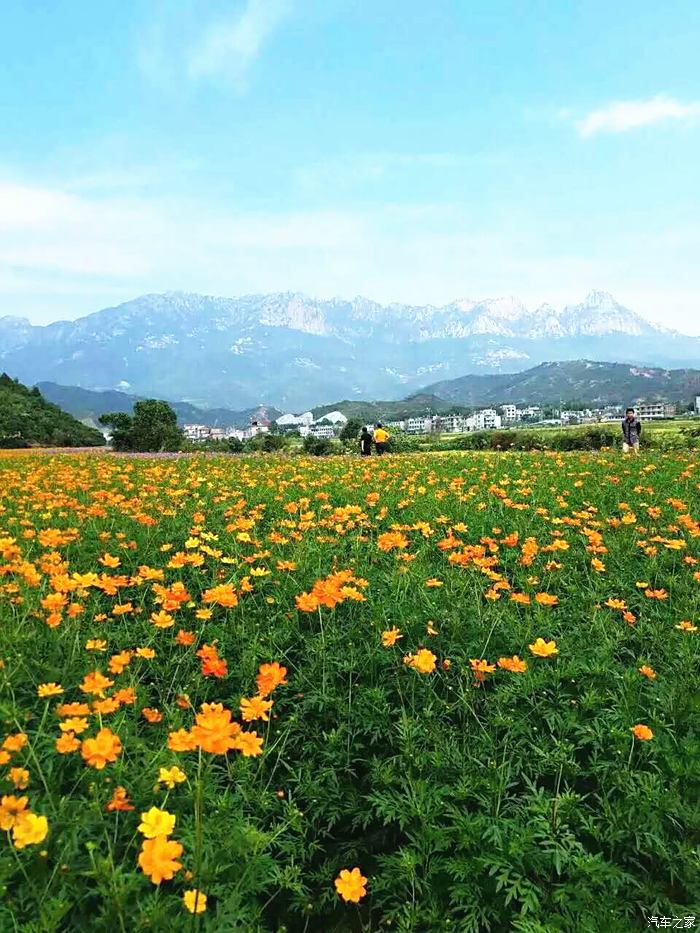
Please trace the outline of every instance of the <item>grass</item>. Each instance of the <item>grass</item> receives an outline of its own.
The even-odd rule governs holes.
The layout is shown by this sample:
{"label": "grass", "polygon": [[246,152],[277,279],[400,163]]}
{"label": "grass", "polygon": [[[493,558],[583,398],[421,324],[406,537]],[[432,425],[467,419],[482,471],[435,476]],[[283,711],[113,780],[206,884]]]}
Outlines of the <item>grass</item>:
{"label": "grass", "polygon": [[[3,779],[0,929],[28,931],[435,931],[624,931],[647,928],[646,916],[690,916],[700,906],[700,743],[698,720],[700,565],[697,458],[688,451],[624,459],[613,453],[512,453],[446,452],[375,458],[131,458],[0,454],[0,634]],[[155,884],[163,844],[171,845],[171,876]],[[341,871],[359,868],[366,885],[335,887]],[[163,821],[156,845],[145,836],[151,819]]]}

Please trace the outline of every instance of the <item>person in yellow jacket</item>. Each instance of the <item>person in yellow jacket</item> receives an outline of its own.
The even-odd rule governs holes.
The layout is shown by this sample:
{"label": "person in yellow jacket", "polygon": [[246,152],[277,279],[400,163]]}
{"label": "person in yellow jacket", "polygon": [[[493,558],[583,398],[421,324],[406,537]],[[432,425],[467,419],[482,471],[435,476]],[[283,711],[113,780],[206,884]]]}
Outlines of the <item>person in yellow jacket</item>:
{"label": "person in yellow jacket", "polygon": [[390,437],[389,433],[385,430],[380,422],[378,422],[373,433],[373,437],[377,455],[382,455],[385,451]]}

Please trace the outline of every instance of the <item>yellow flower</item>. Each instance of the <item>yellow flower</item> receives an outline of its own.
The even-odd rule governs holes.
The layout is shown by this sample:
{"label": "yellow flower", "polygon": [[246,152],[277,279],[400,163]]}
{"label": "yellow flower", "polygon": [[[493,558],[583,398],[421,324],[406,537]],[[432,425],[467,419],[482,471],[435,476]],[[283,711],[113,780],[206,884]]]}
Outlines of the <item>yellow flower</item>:
{"label": "yellow flower", "polygon": [[40,684],[37,689],[37,694],[39,698],[46,698],[62,694],[64,689],[61,685],[54,682],[46,683]]}
{"label": "yellow flower", "polygon": [[141,814],[142,821],[138,827],[138,831],[142,833],[146,838],[151,839],[161,836],[167,837],[171,834],[174,828],[176,820],[176,816],[154,806],[148,811]]}
{"label": "yellow flower", "polygon": [[37,844],[43,841],[46,837],[48,833],[48,822],[46,816],[39,816],[29,811],[24,811],[12,827],[12,835],[15,848],[21,849],[29,845]]}
{"label": "yellow flower", "polygon": [[690,621],[684,620],[677,624],[675,628],[679,630],[693,633],[697,631],[697,626],[693,625]]}
{"label": "yellow flower", "polygon": [[197,914],[205,912],[207,903],[207,896],[202,892],[196,889],[192,889],[184,892],[183,897],[184,906],[191,914]]}
{"label": "yellow flower", "polygon": [[174,766],[169,769],[164,768],[160,768],[158,781],[167,785],[168,788],[172,790],[176,785],[186,781],[186,774],[178,766]]}
{"label": "yellow flower", "polygon": [[355,867],[351,871],[346,869],[341,870],[334,882],[337,891],[344,901],[349,902],[358,903],[366,894],[366,890],[367,878],[362,875],[359,868]]}
{"label": "yellow flower", "polygon": [[168,628],[174,625],[174,617],[163,610],[158,611],[160,612],[153,612],[150,617],[151,622],[157,627],[162,628]]}
{"label": "yellow flower", "polygon": [[529,650],[536,656],[546,658],[558,654],[555,640],[547,641],[538,636],[534,643],[528,645]]}

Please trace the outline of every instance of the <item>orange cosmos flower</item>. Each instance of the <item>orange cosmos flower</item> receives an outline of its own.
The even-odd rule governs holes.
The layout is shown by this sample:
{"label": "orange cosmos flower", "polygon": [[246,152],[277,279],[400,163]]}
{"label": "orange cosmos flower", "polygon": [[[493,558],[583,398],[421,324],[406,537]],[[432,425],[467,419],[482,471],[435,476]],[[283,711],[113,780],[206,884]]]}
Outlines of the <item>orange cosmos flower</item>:
{"label": "orange cosmos flower", "polygon": [[688,632],[693,633],[697,631],[697,627],[688,620],[685,620],[678,623],[675,628],[679,630]]}
{"label": "orange cosmos flower", "polygon": [[623,610],[627,609],[627,605],[625,601],[620,599],[610,598],[605,601],[605,605],[612,609]]}
{"label": "orange cosmos flower", "polygon": [[505,657],[499,658],[497,663],[499,667],[510,672],[517,673],[524,673],[527,669],[527,662],[520,659],[518,655],[515,655],[509,658]]}
{"label": "orange cosmos flower", "polygon": [[98,670],[96,670],[84,676],[83,682],[79,685],[79,689],[83,692],[100,696],[104,696],[104,690],[112,686],[114,681],[107,678]]}
{"label": "orange cosmos flower", "polygon": [[184,646],[190,646],[194,643],[195,639],[195,633],[182,629],[180,629],[177,634],[175,640],[177,644]]}
{"label": "orange cosmos flower", "polygon": [[530,604],[530,596],[524,593],[518,592],[512,592],[510,595],[510,600],[516,603],[526,605]]}
{"label": "orange cosmos flower", "polygon": [[657,675],[653,668],[647,665],[643,665],[637,669],[641,674],[651,680],[656,679]]}
{"label": "orange cosmos flower", "polygon": [[391,629],[383,631],[381,637],[382,641],[382,645],[386,648],[392,647],[397,641],[403,637],[398,627],[392,627]]}
{"label": "orange cosmos flower", "polygon": [[527,645],[531,653],[539,657],[546,658],[555,655],[559,653],[554,640],[546,641],[539,636],[534,643]]}
{"label": "orange cosmos flower", "polygon": [[112,656],[108,664],[109,671],[113,674],[120,674],[131,662],[133,654],[130,650],[124,650]]}
{"label": "orange cosmos flower", "polygon": [[196,715],[196,723],[191,730],[191,734],[197,746],[204,751],[215,754],[224,754],[237,745],[237,737],[241,730],[239,725],[231,720],[231,711],[226,709],[219,703],[204,703],[201,707],[201,712]]}
{"label": "orange cosmos flower", "polygon": [[179,730],[169,733],[167,745],[170,750],[177,752],[185,752],[194,750],[197,746],[197,743],[191,732],[184,729]]}
{"label": "orange cosmos flower", "polygon": [[153,724],[161,722],[163,718],[162,713],[158,709],[146,707],[141,710],[143,716],[149,723]]}
{"label": "orange cosmos flower", "polygon": [[87,716],[90,712],[90,707],[85,703],[73,702],[60,704],[56,709],[57,715],[61,717],[72,716]]}
{"label": "orange cosmos flower", "polygon": [[250,699],[246,698],[242,698],[240,704],[241,717],[246,723],[258,719],[265,721],[269,721],[269,717],[268,713],[274,702],[262,698],[261,696],[256,696]]}
{"label": "orange cosmos flower", "polygon": [[238,597],[234,589],[232,584],[222,584],[206,590],[203,594],[203,598],[205,602],[228,608],[235,607],[238,603]]}
{"label": "orange cosmos flower", "polygon": [[662,601],[668,599],[668,594],[666,590],[662,588],[660,589],[655,589],[649,588],[644,591],[644,595],[648,598]]}
{"label": "orange cosmos flower", "polygon": [[643,724],[637,724],[629,729],[637,739],[643,741],[650,741],[653,737],[653,731],[647,726]]}
{"label": "orange cosmos flower", "polygon": [[114,789],[112,797],[105,806],[105,809],[110,812],[117,811],[133,811],[135,807],[129,803],[127,790],[123,786],[119,785]]}
{"label": "orange cosmos flower", "polygon": [[535,601],[539,604],[545,606],[553,606],[558,604],[558,596],[543,592],[540,592],[535,595]]}
{"label": "orange cosmos flower", "polygon": [[28,739],[25,733],[15,733],[7,736],[3,742],[2,747],[5,751],[12,753],[18,752],[28,744]]}
{"label": "orange cosmos flower", "polygon": [[344,869],[340,871],[339,875],[334,882],[336,890],[342,899],[346,902],[358,903],[366,894],[366,887],[368,879],[362,875],[359,868],[356,867],[351,870]]}
{"label": "orange cosmos flower", "polygon": [[470,659],[471,670],[474,673],[478,680],[482,681],[485,674],[489,674],[495,672],[496,666],[488,663],[485,659]]}
{"label": "orange cosmos flower", "polygon": [[396,549],[403,549],[407,547],[409,543],[408,539],[402,532],[386,532],[378,536],[377,543],[380,550],[387,552]]}
{"label": "orange cosmos flower", "polygon": [[4,795],[0,800],[0,829],[6,831],[12,829],[22,814],[27,810],[28,800],[27,796],[19,797],[13,795]]}
{"label": "orange cosmos flower", "polygon": [[287,684],[286,676],[287,674],[287,668],[276,662],[264,663],[260,665],[256,681],[259,696],[264,697],[268,696],[271,692],[279,686]]}
{"label": "orange cosmos flower", "polygon": [[254,757],[262,754],[263,739],[257,736],[257,732],[251,732],[241,731],[237,736],[234,745],[235,749],[241,752],[244,757]]}
{"label": "orange cosmos flower", "polygon": [[28,770],[20,767],[14,767],[9,770],[8,775],[9,779],[14,785],[16,789],[23,790],[28,786],[30,774]]}
{"label": "orange cosmos flower", "polygon": [[103,770],[107,763],[115,762],[122,749],[121,740],[110,729],[105,727],[99,730],[95,737],[86,739],[82,742],[81,755],[88,765],[99,770]]}
{"label": "orange cosmos flower", "polygon": [[297,609],[304,612],[312,612],[319,608],[319,602],[316,596],[310,593],[303,593],[295,597],[295,604]]}
{"label": "orange cosmos flower", "polygon": [[139,866],[154,884],[158,885],[164,880],[170,880],[182,868],[182,864],[178,861],[184,851],[181,844],[164,836],[158,836],[152,839],[144,840],[138,860]]}
{"label": "orange cosmos flower", "polygon": [[80,747],[80,739],[76,739],[74,732],[67,732],[66,734],[61,736],[60,739],[56,739],[56,751],[61,755],[70,755],[71,752],[77,752]]}
{"label": "orange cosmos flower", "polygon": [[432,652],[427,649],[420,649],[413,655],[408,655],[404,657],[404,662],[419,672],[425,674],[433,672],[435,669],[437,658]]}
{"label": "orange cosmos flower", "polygon": [[152,613],[150,617],[151,622],[158,628],[168,628],[174,625],[174,617],[163,610],[159,610],[161,611]]}

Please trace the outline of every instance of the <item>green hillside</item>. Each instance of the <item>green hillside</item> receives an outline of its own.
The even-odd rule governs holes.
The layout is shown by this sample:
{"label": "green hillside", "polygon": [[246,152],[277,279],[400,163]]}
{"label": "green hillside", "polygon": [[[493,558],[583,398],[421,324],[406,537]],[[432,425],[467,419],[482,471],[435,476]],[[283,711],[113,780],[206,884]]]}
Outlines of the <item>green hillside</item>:
{"label": "green hillside", "polygon": [[432,384],[424,390],[444,400],[464,405],[481,405],[510,403],[539,404],[556,404],[560,401],[578,401],[593,407],[615,404],[625,405],[645,401],[691,402],[700,392],[700,369],[669,370],[660,368],[584,360],[542,363],[528,370],[513,374],[483,375],[469,375]]}
{"label": "green hillside", "polygon": [[3,373],[0,377],[0,448],[11,448],[33,446],[62,446],[71,447],[100,446],[106,442],[102,433],[83,424],[56,406],[46,401],[37,388],[30,389]]}

